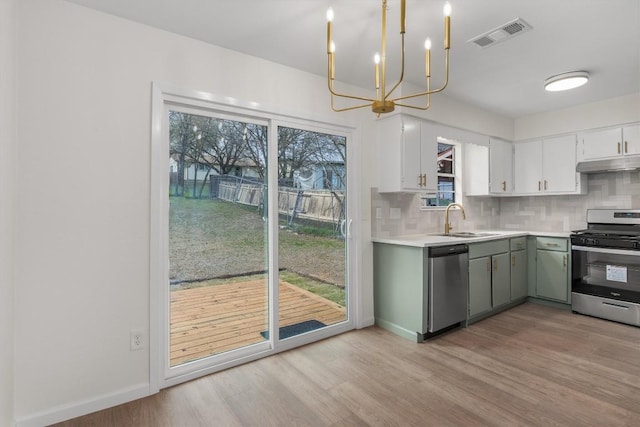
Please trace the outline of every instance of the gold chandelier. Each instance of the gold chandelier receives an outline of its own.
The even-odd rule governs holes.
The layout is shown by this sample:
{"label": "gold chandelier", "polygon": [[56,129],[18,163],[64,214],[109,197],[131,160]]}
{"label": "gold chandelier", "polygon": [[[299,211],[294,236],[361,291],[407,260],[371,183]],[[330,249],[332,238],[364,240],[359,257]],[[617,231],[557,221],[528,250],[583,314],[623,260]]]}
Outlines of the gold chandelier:
{"label": "gold chandelier", "polygon": [[[334,16],[332,7],[327,12],[327,23],[328,87],[331,94],[331,107],[334,111],[339,112],[371,106],[373,112],[378,114],[392,112],[396,106],[412,108],[426,111],[430,106],[430,95],[444,90],[448,84],[449,70],[450,26],[450,19],[451,7],[449,3],[445,3],[444,10],[445,19],[444,23],[445,35],[444,39],[445,59],[445,81],[441,88],[430,90],[431,67],[430,62],[431,41],[428,37],[425,41],[425,68],[426,90],[418,93],[391,98],[392,94],[403,80],[405,68],[405,32],[406,0],[401,0],[400,11],[401,59],[401,70],[399,79],[390,90],[386,92],[386,22],[387,0],[382,0],[382,29],[381,52],[374,55],[375,70],[375,80],[376,98],[371,98],[340,93],[334,89],[335,73],[335,46],[332,36],[332,23]],[[355,100],[366,101],[366,103],[343,108],[335,108],[334,103],[334,97],[346,98]],[[421,106],[411,105],[398,102],[417,97],[426,97],[426,103]]]}

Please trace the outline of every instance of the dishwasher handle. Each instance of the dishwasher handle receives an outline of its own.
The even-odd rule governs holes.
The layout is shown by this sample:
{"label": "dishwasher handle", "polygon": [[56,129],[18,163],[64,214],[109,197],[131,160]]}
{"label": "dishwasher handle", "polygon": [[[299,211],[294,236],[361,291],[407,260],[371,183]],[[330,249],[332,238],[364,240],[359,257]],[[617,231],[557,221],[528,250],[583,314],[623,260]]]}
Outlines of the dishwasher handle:
{"label": "dishwasher handle", "polygon": [[442,246],[430,247],[428,249],[428,258],[434,258],[455,255],[459,254],[468,253],[468,246],[465,244],[459,244],[457,245]]}

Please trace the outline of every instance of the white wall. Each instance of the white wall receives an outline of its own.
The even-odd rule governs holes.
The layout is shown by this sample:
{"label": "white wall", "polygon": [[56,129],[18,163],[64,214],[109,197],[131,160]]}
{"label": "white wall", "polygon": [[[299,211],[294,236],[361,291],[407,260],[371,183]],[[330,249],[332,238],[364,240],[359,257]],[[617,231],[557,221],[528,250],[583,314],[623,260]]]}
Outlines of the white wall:
{"label": "white wall", "polygon": [[640,121],[640,93],[582,105],[575,107],[522,117],[515,120],[515,135],[514,140],[518,141],[527,139],[573,132]]}
{"label": "white wall", "polygon": [[[330,112],[325,79],[97,12],[59,0],[23,0],[17,3],[17,74],[18,78],[17,123],[20,138],[16,148],[15,178],[15,415],[21,425],[41,424],[142,395],[148,391],[149,368],[148,351],[130,352],[128,341],[130,329],[149,329],[149,285],[150,97],[152,80],[267,106],[302,117],[358,125],[357,158],[349,161],[361,175],[360,196],[361,216],[356,238],[363,254],[358,261],[365,296],[359,305],[359,323],[372,321],[373,305],[371,253],[370,183],[375,181],[377,158],[374,116],[368,110],[338,115]],[[509,139],[513,131],[509,121],[486,114],[443,97],[433,98],[434,110],[427,118],[439,119],[448,124]]]}
{"label": "white wall", "polygon": [[14,124],[14,21],[14,11],[16,0],[0,0],[0,188],[0,374],[0,425],[8,426],[13,424],[14,410],[13,390],[14,382],[14,320],[13,301],[14,295],[13,264],[13,176],[15,131]]}
{"label": "white wall", "polygon": [[[16,164],[26,166],[16,170],[15,261],[15,391],[16,417],[22,425],[44,424],[86,410],[138,396],[148,392],[149,366],[148,351],[129,352],[129,330],[149,328],[149,230],[151,81],[159,81],[274,107],[280,112],[346,123],[359,114],[337,116],[329,111],[325,79],[110,16],[58,0],[23,0],[17,4],[18,23],[17,44],[18,83],[17,124],[20,134]],[[359,237],[366,252],[370,225],[366,208]],[[361,303],[361,319],[373,318],[372,296]],[[364,272],[365,294],[372,295],[370,273]],[[367,254],[361,268],[371,270]],[[368,191],[361,191],[363,203],[367,203]]]}

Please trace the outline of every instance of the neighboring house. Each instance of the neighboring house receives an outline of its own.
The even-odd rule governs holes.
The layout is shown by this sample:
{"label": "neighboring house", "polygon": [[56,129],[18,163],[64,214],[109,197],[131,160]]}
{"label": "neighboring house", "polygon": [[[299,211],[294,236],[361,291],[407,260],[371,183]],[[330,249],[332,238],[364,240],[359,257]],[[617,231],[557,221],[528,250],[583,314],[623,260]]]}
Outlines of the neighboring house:
{"label": "neighboring house", "polygon": [[294,172],[294,186],[303,189],[321,189],[344,190],[345,186],[344,177],[346,172],[344,162],[336,162],[334,163],[326,163],[313,165],[313,169],[307,169]]}
{"label": "neighboring house", "polygon": [[[198,183],[209,179],[209,176],[215,175],[219,175],[218,168],[213,168],[210,163],[200,162],[194,163],[187,159],[187,165],[184,170],[184,181],[191,181],[195,178]],[[253,161],[246,159],[239,159],[236,163],[228,175],[251,178],[259,178],[258,168]],[[171,175],[177,177],[178,167],[177,155],[173,154],[169,159],[169,168]]]}

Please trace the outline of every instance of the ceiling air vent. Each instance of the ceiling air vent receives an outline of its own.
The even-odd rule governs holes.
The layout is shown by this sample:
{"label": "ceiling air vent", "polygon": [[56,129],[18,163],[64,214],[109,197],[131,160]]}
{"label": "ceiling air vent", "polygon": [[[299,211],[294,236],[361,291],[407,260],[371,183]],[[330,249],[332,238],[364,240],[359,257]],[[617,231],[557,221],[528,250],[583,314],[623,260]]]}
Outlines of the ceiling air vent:
{"label": "ceiling air vent", "polygon": [[532,27],[522,19],[517,18],[483,34],[473,38],[469,41],[483,48],[491,46],[523,33],[531,29]]}

